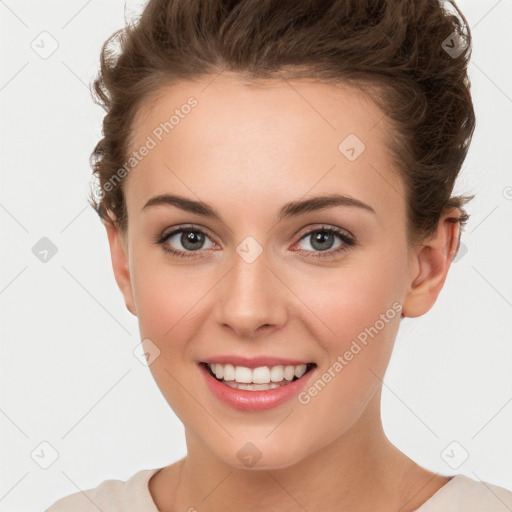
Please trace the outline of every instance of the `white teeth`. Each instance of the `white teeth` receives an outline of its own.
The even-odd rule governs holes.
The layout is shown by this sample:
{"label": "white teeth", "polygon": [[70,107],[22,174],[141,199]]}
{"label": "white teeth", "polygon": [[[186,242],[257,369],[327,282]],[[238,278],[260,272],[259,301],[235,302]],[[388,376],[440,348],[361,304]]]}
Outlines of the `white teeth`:
{"label": "white teeth", "polygon": [[280,383],[258,384],[248,384],[238,383],[235,381],[228,381],[230,382],[223,381],[224,384],[228,386],[233,388],[246,390],[253,391],[262,391],[266,390],[273,389],[286,385],[287,384]]}
{"label": "white teeth", "polygon": [[[227,381],[235,380],[235,370],[234,366],[230,364],[226,364],[221,371],[223,373],[223,377],[222,378]],[[215,364],[216,368],[222,365],[218,364]],[[209,365],[213,372],[214,371],[211,364]]]}
{"label": "white teeth", "polygon": [[[295,377],[299,378],[303,376],[306,371],[307,365],[303,364],[295,366],[291,365],[284,366],[280,365],[272,367],[263,366],[252,369],[247,367],[239,366],[234,366],[230,364],[223,365],[219,363],[208,363],[208,366],[218,379],[222,379],[225,381],[233,381],[243,384],[260,384],[279,383],[284,381],[292,381]],[[267,389],[271,389],[274,387],[268,387]]]}
{"label": "white teeth", "polygon": [[215,364],[213,365],[214,369],[213,371],[218,378],[223,378],[224,372],[223,366],[220,364]]}
{"label": "white teeth", "polygon": [[246,367],[237,366],[236,368],[235,366],[235,376],[234,380],[237,382],[242,383],[251,383],[252,381],[252,370]]}

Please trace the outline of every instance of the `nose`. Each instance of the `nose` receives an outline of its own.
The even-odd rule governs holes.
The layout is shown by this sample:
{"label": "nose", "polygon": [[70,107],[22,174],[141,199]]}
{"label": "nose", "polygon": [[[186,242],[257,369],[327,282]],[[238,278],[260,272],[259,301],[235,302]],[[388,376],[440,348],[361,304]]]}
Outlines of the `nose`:
{"label": "nose", "polygon": [[216,302],[216,320],[225,329],[230,329],[237,338],[253,339],[263,333],[267,334],[282,327],[286,323],[287,311],[286,304],[287,296],[291,293],[286,287],[281,280],[276,277],[276,272],[270,268],[265,252],[262,252],[252,263],[235,254],[233,266],[221,283],[217,290],[218,298]]}

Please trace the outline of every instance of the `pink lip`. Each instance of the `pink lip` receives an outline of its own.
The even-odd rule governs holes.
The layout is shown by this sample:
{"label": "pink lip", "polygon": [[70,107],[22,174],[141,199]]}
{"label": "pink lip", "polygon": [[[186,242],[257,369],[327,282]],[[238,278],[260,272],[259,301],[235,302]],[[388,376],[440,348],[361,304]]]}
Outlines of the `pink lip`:
{"label": "pink lip", "polygon": [[253,358],[248,358],[240,356],[235,356],[228,355],[224,356],[213,356],[202,361],[202,362],[209,363],[231,364],[234,366],[242,366],[250,368],[255,368],[265,366],[291,365],[296,366],[303,364],[307,364],[313,361],[303,361],[291,359],[267,356],[261,356]]}
{"label": "pink lip", "polygon": [[301,390],[306,387],[315,373],[318,367],[314,367],[300,378],[285,385],[272,389],[260,391],[252,391],[232,388],[224,384],[215,378],[210,372],[206,364],[200,362],[199,367],[208,388],[219,400],[236,409],[243,411],[261,411],[276,407],[288,400],[298,395]]}

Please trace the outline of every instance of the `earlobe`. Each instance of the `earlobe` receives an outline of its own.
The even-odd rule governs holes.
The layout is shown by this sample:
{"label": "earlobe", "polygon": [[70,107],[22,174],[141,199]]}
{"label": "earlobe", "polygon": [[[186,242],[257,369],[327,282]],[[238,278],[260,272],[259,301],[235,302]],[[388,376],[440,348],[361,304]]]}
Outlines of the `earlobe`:
{"label": "earlobe", "polygon": [[457,253],[460,242],[460,224],[458,220],[459,216],[456,209],[451,209],[441,217],[436,231],[433,235],[423,242],[416,252],[411,267],[412,271],[411,280],[408,292],[403,304],[403,317],[418,317],[428,312],[434,304],[445,282],[451,264]]}
{"label": "earlobe", "polygon": [[136,312],[130,275],[128,253],[124,238],[118,227],[106,221],[105,226],[107,233],[110,248],[112,265],[116,281],[120,290],[123,295],[127,309],[136,317]]}

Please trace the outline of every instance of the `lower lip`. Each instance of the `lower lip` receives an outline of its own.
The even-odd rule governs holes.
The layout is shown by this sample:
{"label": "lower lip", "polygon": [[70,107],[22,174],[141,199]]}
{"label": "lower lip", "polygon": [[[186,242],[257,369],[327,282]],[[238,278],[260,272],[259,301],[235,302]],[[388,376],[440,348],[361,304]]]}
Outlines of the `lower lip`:
{"label": "lower lip", "polygon": [[300,378],[285,385],[273,389],[258,391],[252,391],[233,388],[224,384],[211,375],[208,368],[205,364],[199,364],[200,370],[205,379],[207,385],[211,392],[218,398],[225,403],[236,409],[246,411],[260,411],[270,409],[276,407],[295,396],[304,388],[315,372],[317,367],[314,367],[306,373]]}

